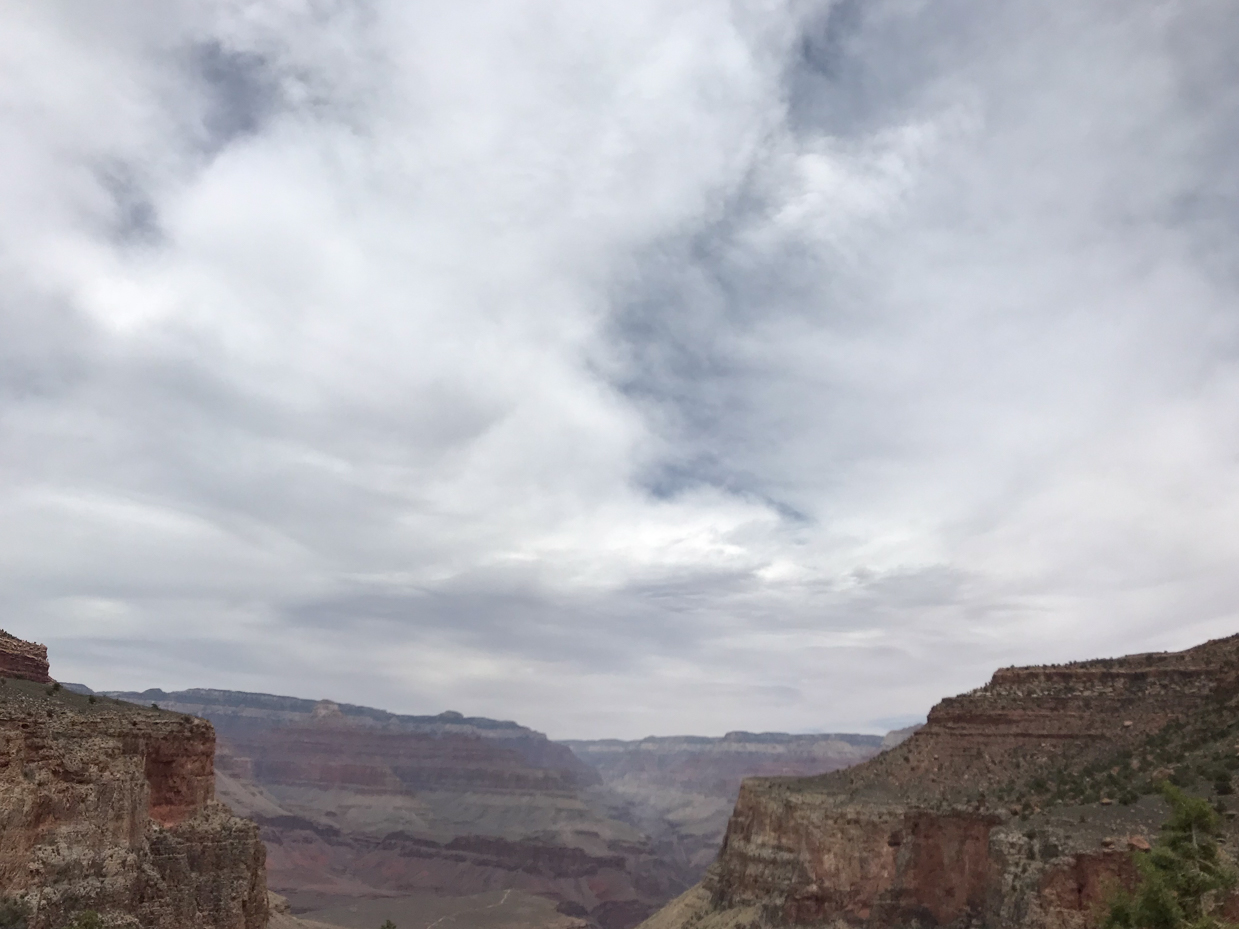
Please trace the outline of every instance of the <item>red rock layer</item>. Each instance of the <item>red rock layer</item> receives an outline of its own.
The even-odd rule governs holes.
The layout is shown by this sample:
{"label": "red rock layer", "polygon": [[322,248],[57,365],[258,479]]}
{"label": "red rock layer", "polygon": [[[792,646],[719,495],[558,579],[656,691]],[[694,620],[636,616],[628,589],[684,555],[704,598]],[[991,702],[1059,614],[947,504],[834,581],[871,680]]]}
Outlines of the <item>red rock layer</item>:
{"label": "red rock layer", "polygon": [[114,919],[136,919],[143,929],[264,929],[267,920],[264,851],[255,824],[234,817],[213,799],[213,728],[202,720],[111,703],[10,681],[0,692],[0,896],[20,896],[31,905],[30,929],[58,929],[84,909],[95,909]]}
{"label": "red rock layer", "polygon": [[239,763],[249,765],[257,783],[310,786],[324,789],[343,788],[389,791],[501,789],[539,792],[572,790],[572,785],[561,771],[532,767],[516,752],[475,736],[422,734],[322,721],[315,723],[285,726],[229,739],[229,749]]}
{"label": "red rock layer", "polygon": [[51,683],[46,646],[21,640],[0,629],[0,678],[27,680],[42,683]]}
{"label": "red rock layer", "polygon": [[744,783],[718,859],[706,881],[716,910],[756,905],[772,923],[791,924],[843,922],[880,929],[915,925],[947,925],[1037,929],[1089,926],[1111,890],[1135,877],[1127,852],[1102,849],[1067,820],[1044,817],[1025,824],[987,800],[987,794],[1003,783],[1022,783],[1057,766],[1073,769],[1140,745],[1170,721],[1194,719],[1209,709],[1228,705],[1239,693],[1239,635],[1176,654],[1141,655],[1058,667],[1004,669],[987,686],[940,703],[930,713],[926,726],[901,745],[853,769],[808,779],[753,779]]}
{"label": "red rock layer", "polygon": [[597,853],[533,839],[509,840],[493,836],[462,836],[443,843],[399,832],[380,837],[345,833],[296,817],[258,818],[262,822],[272,886],[280,892],[336,894],[410,893],[430,891],[455,896],[508,888],[576,904],[604,929],[622,929],[636,924],[654,909],[650,902],[665,900],[676,892],[655,869],[639,867],[648,863],[648,851],[638,846],[626,847],[617,842],[610,851]]}

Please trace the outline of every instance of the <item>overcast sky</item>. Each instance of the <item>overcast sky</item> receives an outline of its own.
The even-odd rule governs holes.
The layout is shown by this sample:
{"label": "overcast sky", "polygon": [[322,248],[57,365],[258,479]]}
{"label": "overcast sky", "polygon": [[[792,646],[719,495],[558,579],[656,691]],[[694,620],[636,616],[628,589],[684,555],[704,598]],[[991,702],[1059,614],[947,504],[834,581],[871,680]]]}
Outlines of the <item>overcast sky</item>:
{"label": "overcast sky", "polygon": [[559,737],[888,728],[919,717],[941,697],[982,684],[996,667],[1184,647],[1239,629],[1239,23],[1229,0],[589,0],[10,0],[0,47],[0,626],[50,646],[54,675],[101,689],[210,686],[332,698],[414,713],[460,712],[514,719]]}

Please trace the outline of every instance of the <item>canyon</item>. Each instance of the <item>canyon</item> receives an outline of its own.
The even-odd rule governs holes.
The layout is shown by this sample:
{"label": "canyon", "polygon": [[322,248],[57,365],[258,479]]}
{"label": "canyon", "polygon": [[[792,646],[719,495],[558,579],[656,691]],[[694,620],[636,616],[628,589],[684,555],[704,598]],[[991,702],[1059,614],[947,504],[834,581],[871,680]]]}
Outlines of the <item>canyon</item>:
{"label": "canyon", "polygon": [[263,847],[255,824],[234,816],[214,798],[214,733],[209,723],[188,716],[70,692],[50,681],[44,648],[0,635],[0,892],[10,912],[24,912],[27,929],[58,929],[85,912],[98,912],[110,925],[162,929],[264,929],[268,919]]}
{"label": "canyon", "polygon": [[503,891],[505,905],[549,900],[562,917],[602,929],[628,929],[700,879],[716,852],[743,777],[753,774],[806,774],[833,770],[875,755],[883,741],[877,736],[731,733],[722,738],[684,737],[557,743],[517,723],[460,715],[411,716],[325,700],[198,689],[170,693],[154,689],[109,696],[210,720],[218,734],[216,765],[219,796],[232,810],[258,824],[268,849],[268,882],[288,900],[290,913],[337,922],[379,900],[389,915],[419,913],[432,921],[445,905],[468,906]]}
{"label": "canyon", "polygon": [[[1054,666],[1002,669],[985,686],[935,705],[925,726],[900,744],[853,768],[808,778],[766,777],[745,780],[718,855],[703,881],[643,924],[645,929],[844,925],[889,929],[917,926],[988,927],[1011,929],[1082,929],[1095,925],[1114,889],[1131,885],[1136,876],[1131,849],[1146,849],[1167,811],[1155,785],[1165,779],[1192,786],[1223,809],[1238,767],[1239,640],[1239,635],[1177,653],[1146,654]],[[1238,840],[1232,813],[1226,820],[1230,846]]]}
{"label": "canyon", "polygon": [[663,868],[649,839],[639,829],[594,807],[586,795],[602,786],[600,774],[566,748],[517,723],[445,713],[434,716],[410,716],[329,701],[215,690],[193,690],[171,693],[155,690],[114,696],[210,720],[218,733],[217,764],[220,797],[236,812],[258,824],[268,849],[268,879],[273,890],[287,897],[294,913],[337,912],[366,899],[419,900],[471,897],[502,891],[551,900],[561,915],[607,929],[631,927],[691,883]]}
{"label": "canyon", "polygon": [[654,737],[634,741],[608,740],[579,740],[562,742],[597,771],[603,783],[584,792],[588,802],[612,817],[632,825],[650,838],[660,862],[685,888],[699,881],[717,853],[744,778],[754,776],[803,776],[833,771],[859,763],[879,753],[884,739],[876,735],[755,733],[737,731],[718,738],[694,736]]}
{"label": "canyon", "polygon": [[[103,694],[53,682],[40,647],[0,635],[0,893],[26,908],[30,929],[62,929],[76,914],[97,909],[114,925],[155,929],[319,929],[326,924],[361,929],[397,915],[408,925],[445,923],[500,929],[753,929],[821,925],[892,929],[1093,929],[1114,892],[1137,881],[1135,857],[1149,849],[1168,810],[1156,787],[1168,779],[1223,810],[1226,845],[1239,846],[1239,821],[1226,807],[1239,766],[1239,635],[1178,652],[998,670],[987,685],[935,705],[923,727],[882,736],[732,732],[722,738],[684,737],[556,742],[522,725],[453,713],[414,717],[335,702],[216,690]],[[1239,917],[1239,895],[1215,901],[1222,913]],[[267,883],[288,897],[268,903]]]}

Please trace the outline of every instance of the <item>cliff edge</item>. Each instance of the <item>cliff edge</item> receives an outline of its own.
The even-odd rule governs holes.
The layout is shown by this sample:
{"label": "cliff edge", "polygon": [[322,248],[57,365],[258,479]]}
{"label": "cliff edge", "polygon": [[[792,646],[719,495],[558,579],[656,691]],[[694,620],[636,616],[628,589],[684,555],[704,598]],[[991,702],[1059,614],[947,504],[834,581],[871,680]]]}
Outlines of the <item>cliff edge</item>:
{"label": "cliff edge", "polygon": [[46,647],[40,644],[24,641],[0,629],[0,678],[10,678],[41,683],[51,683]]}
{"label": "cliff edge", "polygon": [[[214,730],[200,719],[75,693],[31,679],[18,679],[8,664],[0,685],[0,896],[26,910],[28,929],[59,929],[87,910],[101,913],[108,925],[161,929],[265,929],[268,917],[264,867],[265,853],[256,825],[235,817],[214,799]],[[40,647],[14,648],[8,635],[0,641],[6,654],[39,654]]]}
{"label": "cliff edge", "polygon": [[717,859],[703,883],[647,921],[645,929],[725,929],[732,926],[846,925],[885,929],[937,926],[1036,929],[1085,929],[1096,924],[1113,890],[1136,879],[1131,850],[1146,848],[1166,813],[1154,786],[1165,778],[1193,789],[1224,809],[1235,769],[1239,719],[1239,641],[1239,635],[1178,653],[1158,653],[1056,666],[1000,669],[987,686],[935,705],[925,726],[903,742],[855,768],[811,778],[755,778],[744,782]]}

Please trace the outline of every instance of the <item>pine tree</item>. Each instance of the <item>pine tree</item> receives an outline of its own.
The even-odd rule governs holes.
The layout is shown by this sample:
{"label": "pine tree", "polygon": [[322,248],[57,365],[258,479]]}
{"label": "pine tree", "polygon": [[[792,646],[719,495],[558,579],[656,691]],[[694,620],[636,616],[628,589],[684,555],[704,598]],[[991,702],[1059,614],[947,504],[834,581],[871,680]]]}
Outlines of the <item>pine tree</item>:
{"label": "pine tree", "polygon": [[1163,783],[1160,790],[1171,807],[1171,813],[1155,846],[1147,853],[1135,853],[1141,882],[1134,893],[1121,893],[1113,900],[1103,929],[1228,929],[1233,926],[1214,915],[1222,896],[1235,888],[1239,876],[1221,854],[1217,840],[1221,831],[1218,815],[1205,799],[1188,795],[1170,783]]}

